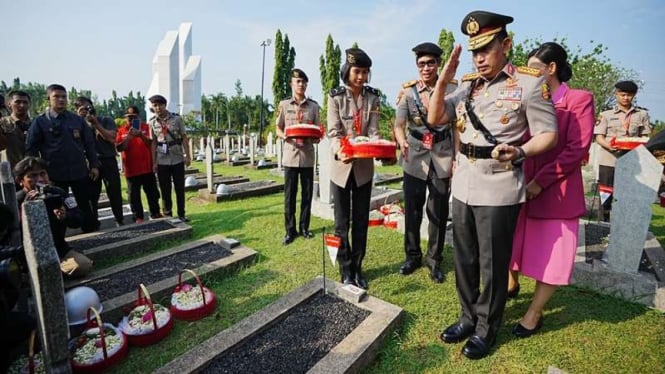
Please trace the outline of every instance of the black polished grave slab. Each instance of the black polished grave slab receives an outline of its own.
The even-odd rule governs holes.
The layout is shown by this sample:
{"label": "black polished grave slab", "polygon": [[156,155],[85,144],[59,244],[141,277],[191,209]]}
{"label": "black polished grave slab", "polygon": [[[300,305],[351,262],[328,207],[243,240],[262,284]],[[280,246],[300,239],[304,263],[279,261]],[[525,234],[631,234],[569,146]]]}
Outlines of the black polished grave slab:
{"label": "black polished grave slab", "polygon": [[[285,373],[301,372],[316,373],[352,373],[359,372],[374,360],[382,344],[401,321],[403,309],[370,296],[366,297],[361,303],[337,298],[343,285],[330,280],[325,281],[330,295],[322,296],[323,278],[318,277],[307,284],[284,296],[268,306],[200,344],[156,371],[156,373],[229,372],[246,372]],[[353,319],[344,313],[358,314],[355,318],[363,320],[354,327],[342,319]]]}
{"label": "black polished grave slab", "polygon": [[252,164],[245,165],[245,168],[251,169],[255,169],[259,170],[276,168],[278,165],[277,163],[270,161],[263,162],[265,163],[256,162],[252,166]]}
{"label": "black polished grave slab", "polygon": [[[177,284],[179,272],[186,268],[193,270],[201,277],[222,272],[229,272],[253,262],[256,256],[256,251],[239,244],[228,250],[227,242],[231,239],[218,235],[214,235],[187,244],[149,255],[133,261],[121,264],[89,274],[84,279],[68,280],[64,283],[66,290],[78,286],[87,286],[92,288],[98,293],[103,304],[105,317],[115,320],[121,317],[123,307],[131,304],[136,298],[137,287],[141,282],[147,286],[153,298],[157,299],[169,296]],[[191,278],[187,273],[183,275],[183,280]]]}
{"label": "black polished grave slab", "polygon": [[189,167],[185,169],[185,175],[187,175],[199,173],[199,170],[197,168],[193,168]]}
{"label": "black polished grave slab", "polygon": [[159,219],[145,222],[141,224],[135,224],[127,225],[114,229],[85,234],[78,235],[67,238],[67,242],[71,248],[82,252],[94,261],[104,256],[124,256],[142,252],[166,240],[191,237],[192,227],[177,219]]}
{"label": "black polished grave slab", "polygon": [[270,180],[261,180],[263,181],[246,182],[227,186],[227,193],[223,194],[210,193],[207,189],[203,189],[199,190],[199,196],[204,199],[217,202],[252,197],[261,196],[278,192],[283,191],[284,187],[284,183],[280,183]]}

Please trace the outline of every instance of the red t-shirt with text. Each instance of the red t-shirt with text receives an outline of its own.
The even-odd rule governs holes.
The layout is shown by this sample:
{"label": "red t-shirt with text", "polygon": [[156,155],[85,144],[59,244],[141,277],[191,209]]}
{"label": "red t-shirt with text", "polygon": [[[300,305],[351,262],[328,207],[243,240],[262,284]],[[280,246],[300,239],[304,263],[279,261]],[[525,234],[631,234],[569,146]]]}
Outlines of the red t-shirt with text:
{"label": "red t-shirt with text", "polygon": [[[126,177],[131,177],[145,174],[153,172],[152,155],[150,146],[146,145],[142,139],[138,136],[131,139],[122,153],[123,170]],[[119,144],[127,137],[132,125],[128,124],[118,129],[116,140],[116,144]],[[148,123],[141,123],[140,128],[141,131],[146,137],[150,138],[150,131]]]}

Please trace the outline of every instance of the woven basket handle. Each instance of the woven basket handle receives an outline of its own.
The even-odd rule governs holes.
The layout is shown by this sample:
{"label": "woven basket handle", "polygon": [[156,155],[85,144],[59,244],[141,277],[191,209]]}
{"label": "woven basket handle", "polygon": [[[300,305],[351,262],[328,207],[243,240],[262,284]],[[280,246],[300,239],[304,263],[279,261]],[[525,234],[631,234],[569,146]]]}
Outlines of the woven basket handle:
{"label": "woven basket handle", "polygon": [[205,296],[204,288],[200,279],[198,275],[193,270],[187,269],[183,269],[179,274],[178,282],[178,286],[181,287],[182,285],[182,275],[185,271],[189,273],[194,277],[201,292],[204,307],[206,303]]}
{"label": "woven basket handle", "polygon": [[139,286],[139,302],[144,299],[149,308],[152,313],[152,319],[155,332],[158,328],[158,326],[156,316],[156,312],[150,295],[145,285],[141,283]]}
{"label": "woven basket handle", "polygon": [[87,311],[86,320],[90,322],[91,311],[94,313],[98,328],[101,341],[102,350],[103,352],[104,360],[108,359],[107,347],[106,346],[104,328],[101,317],[98,311],[93,307],[89,307]]}

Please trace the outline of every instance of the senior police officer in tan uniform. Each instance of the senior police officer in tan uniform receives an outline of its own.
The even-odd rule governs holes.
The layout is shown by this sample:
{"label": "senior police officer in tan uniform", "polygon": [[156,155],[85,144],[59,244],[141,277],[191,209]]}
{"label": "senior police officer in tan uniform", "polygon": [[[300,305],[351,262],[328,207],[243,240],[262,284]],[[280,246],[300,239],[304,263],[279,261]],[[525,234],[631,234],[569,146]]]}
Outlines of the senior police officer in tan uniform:
{"label": "senior police officer in tan uniform", "polygon": [[[341,68],[340,74],[344,85],[331,90],[329,94],[327,116],[328,130],[333,158],[330,170],[331,191],[334,201],[335,235],[343,239],[337,257],[340,267],[342,282],[346,284],[354,284],[367,290],[368,284],[362,275],[362,262],[366,251],[368,222],[374,164],[373,159],[365,158],[352,159],[342,151],[342,138],[352,139],[361,136],[378,139],[379,110],[380,100],[379,91],[367,85],[372,61],[364,51],[358,48],[346,49],[346,62]],[[352,221],[351,240],[348,232]]]}
{"label": "senior police officer in tan uniform", "polygon": [[[452,136],[449,126],[435,126],[428,123],[426,118],[431,95],[437,80],[442,51],[438,45],[428,42],[416,45],[412,50],[416,56],[416,64],[419,74],[419,79],[406,82],[399,95],[394,130],[395,138],[400,146],[402,158],[402,167],[404,171],[403,186],[405,205],[405,230],[404,243],[406,259],[399,271],[404,275],[412,274],[422,263],[422,251],[420,245],[420,227],[423,216],[423,205],[426,201],[426,211],[428,219],[428,250],[426,256],[426,262],[430,272],[430,278],[437,283],[443,282],[443,275],[439,268],[442,258],[448,212],[453,150]],[[452,92],[456,87],[456,81],[448,85]]]}
{"label": "senior police officer in tan uniform", "polygon": [[[286,233],[282,244],[287,245],[294,241],[299,234],[308,239],[314,236],[309,230],[313,184],[314,163],[315,159],[314,150],[314,143],[318,143],[318,139],[306,138],[285,138],[285,127],[301,124],[311,124],[320,126],[320,108],[317,102],[305,96],[308,82],[308,78],[304,71],[296,68],[291,71],[291,88],[294,96],[280,102],[278,106],[278,113],[276,127],[276,135],[284,140],[284,146],[282,162],[285,170],[285,227]],[[296,223],[295,216],[299,175],[301,184],[300,233],[296,230]]]}
{"label": "senior police officer in tan uniform", "polygon": [[[477,72],[463,76],[461,85],[454,93],[444,98],[446,85],[455,74],[462,46],[457,45],[441,73],[431,100],[428,121],[436,124],[454,121],[459,140],[455,173],[452,182],[453,203],[452,208],[456,283],[461,307],[461,314],[458,321],[442,331],[441,338],[446,343],[457,343],[469,337],[461,352],[470,359],[478,359],[487,356],[499,330],[507,295],[507,276],[516,221],[521,204],[525,199],[523,175],[520,166],[523,159],[543,152],[553,147],[557,139],[557,123],[548,88],[537,70],[514,66],[507,60],[512,42],[504,25],[513,22],[513,17],[482,11],[473,11],[464,18],[461,25],[462,32],[470,36],[469,45]],[[525,142],[527,130],[531,137]]]}
{"label": "senior police officer in tan uniform", "polygon": [[[616,159],[624,153],[610,144],[612,138],[631,137],[640,137],[649,135],[652,129],[646,109],[633,105],[633,100],[638,90],[637,84],[632,81],[620,81],[615,84],[616,105],[611,109],[601,112],[597,123],[594,129],[595,139],[600,146],[598,157],[599,165],[599,183],[611,187],[614,183],[614,170],[616,163]],[[612,199],[610,196],[601,206],[601,217],[608,222]]]}

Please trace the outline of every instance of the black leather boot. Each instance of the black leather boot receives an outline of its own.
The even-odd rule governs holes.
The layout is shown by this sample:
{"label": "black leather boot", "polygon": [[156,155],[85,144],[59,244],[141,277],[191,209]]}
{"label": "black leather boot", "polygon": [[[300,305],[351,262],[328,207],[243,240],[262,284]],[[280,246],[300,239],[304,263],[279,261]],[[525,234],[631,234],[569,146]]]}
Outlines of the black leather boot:
{"label": "black leather boot", "polygon": [[355,272],[355,284],[360,288],[367,290],[369,287],[367,280],[363,277],[361,269],[362,269],[362,264],[358,264],[356,267]]}

